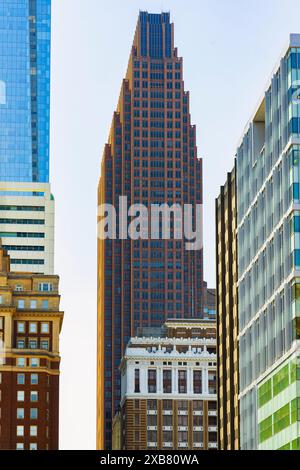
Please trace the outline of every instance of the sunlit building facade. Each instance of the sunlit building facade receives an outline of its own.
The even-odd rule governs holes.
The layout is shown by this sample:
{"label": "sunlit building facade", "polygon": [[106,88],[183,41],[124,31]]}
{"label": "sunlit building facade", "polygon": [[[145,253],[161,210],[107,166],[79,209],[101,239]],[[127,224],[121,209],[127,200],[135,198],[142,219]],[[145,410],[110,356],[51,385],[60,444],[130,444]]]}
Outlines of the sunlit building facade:
{"label": "sunlit building facade", "polygon": [[[197,157],[195,126],[191,125],[189,106],[189,93],[185,91],[183,79],[183,63],[174,46],[174,29],[169,13],[155,14],[140,12],[126,76],[122,84],[117,110],[114,114],[108,142],[105,147],[102,163],[97,203],[110,203],[119,211],[119,196],[127,196],[128,204],[141,203],[148,207],[152,204],[202,204],[202,162]],[[203,279],[202,250],[191,251],[185,250],[185,240],[173,238],[169,239],[125,240],[98,240],[98,422],[97,444],[99,448],[111,448],[112,421],[120,405],[120,373],[118,368],[130,337],[134,336],[137,328],[143,326],[161,326],[166,318],[185,318],[201,316],[203,311]],[[121,228],[117,220],[117,232]]]}
{"label": "sunlit building facade", "polygon": [[136,337],[131,338],[124,355],[121,366],[121,421],[122,425],[121,446],[122,450],[208,450],[217,449],[217,438],[218,420],[217,416],[216,343],[216,326],[214,320],[174,320],[167,320],[162,328],[140,328]]}
{"label": "sunlit building facade", "polygon": [[63,320],[63,313],[60,309],[59,276],[28,273],[19,273],[11,271],[9,257],[6,251],[0,246],[0,450],[57,450],[59,445],[59,387],[60,365],[59,337]]}
{"label": "sunlit building facade", "polygon": [[238,303],[237,280],[238,271],[237,266],[237,240],[236,171],[235,166],[232,171],[227,174],[227,180],[221,188],[220,193],[216,201],[216,279],[217,329],[217,345],[218,361],[217,365],[218,377],[218,405],[219,427],[218,437],[220,450],[239,450],[239,368],[238,345]]}

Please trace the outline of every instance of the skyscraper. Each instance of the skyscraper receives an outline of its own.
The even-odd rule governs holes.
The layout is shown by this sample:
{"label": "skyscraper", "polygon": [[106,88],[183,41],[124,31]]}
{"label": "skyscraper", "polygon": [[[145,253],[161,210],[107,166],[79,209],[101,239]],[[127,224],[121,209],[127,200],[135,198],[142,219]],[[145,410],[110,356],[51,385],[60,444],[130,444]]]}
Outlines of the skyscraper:
{"label": "skyscraper", "polygon": [[[266,90],[247,125],[236,153],[236,210],[237,264],[238,308],[240,441],[241,449],[300,449],[300,381],[300,319],[299,295],[300,271],[300,188],[299,184],[300,178],[300,112],[299,89],[300,63],[300,35],[292,34],[267,86]],[[228,229],[218,227],[220,243],[225,240],[229,245]],[[226,354],[219,353],[219,367],[225,373],[227,365]],[[232,248],[223,247],[223,252],[230,254]],[[218,298],[222,309],[227,300]],[[227,267],[221,276],[230,270],[230,258]],[[219,286],[219,295],[225,295]],[[220,224],[224,218],[220,212]],[[225,388],[222,395],[225,401]],[[221,348],[225,340],[223,336]],[[220,421],[222,430],[222,414]],[[222,316],[219,310],[218,317]]]}
{"label": "skyscraper", "polygon": [[0,234],[4,246],[11,255],[13,270],[44,272],[53,273],[54,229],[54,201],[49,184],[49,139],[50,117],[50,66],[51,0],[0,0],[0,41],[1,45],[0,56]]}
{"label": "skyscraper", "polygon": [[[114,114],[108,142],[105,147],[102,161],[98,197],[99,204],[111,203],[119,213],[119,196],[127,196],[128,205],[140,203],[149,208],[151,204],[202,204],[202,161],[197,158],[196,129],[191,124],[189,109],[189,93],[184,90],[182,59],[178,57],[174,42],[174,30],[169,13],[155,14],[140,12],[126,75],[122,85],[117,109]],[[99,240],[98,249],[98,386],[97,447],[111,448],[112,421],[120,405],[120,361],[130,338],[140,326],[161,326],[166,318],[196,318],[202,315],[202,299],[203,281],[202,250],[186,251],[184,239],[173,239],[150,239]],[[116,228],[118,234],[121,227],[117,219]]]}
{"label": "skyscraper", "polygon": [[10,260],[7,252],[0,247],[0,401],[0,450],[58,450],[59,422],[59,375],[60,371],[59,336],[63,320],[63,312],[59,310],[60,297],[58,289],[59,280],[58,276],[27,273],[18,273],[10,271]]}
{"label": "skyscraper", "polygon": [[236,200],[236,167],[228,174],[225,185],[221,187],[220,194],[216,201],[216,279],[217,293],[216,297],[217,311],[218,381],[219,449],[224,450],[239,450],[239,373],[238,350],[238,306],[237,283],[237,241],[236,237],[237,223]]}

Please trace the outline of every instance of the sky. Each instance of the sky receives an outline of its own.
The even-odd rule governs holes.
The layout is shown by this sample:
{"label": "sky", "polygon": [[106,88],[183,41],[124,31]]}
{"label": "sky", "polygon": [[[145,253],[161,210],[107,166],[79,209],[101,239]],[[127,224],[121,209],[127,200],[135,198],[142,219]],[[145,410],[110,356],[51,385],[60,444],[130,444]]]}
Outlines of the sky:
{"label": "sky", "polygon": [[184,73],[185,89],[190,91],[192,123],[197,125],[198,156],[203,158],[204,220],[204,264],[205,278],[211,287],[215,287],[215,211],[215,199],[226,179],[226,173],[232,169],[235,152],[244,128],[265,89],[271,73],[291,33],[300,33],[300,0],[52,0],[52,72],[51,95],[51,183],[56,202],[56,227],[55,272],[60,275],[61,305],[65,315],[61,338],[60,449],[95,449],[96,432],[96,290],[97,244],[96,234],[97,190],[102,152],[106,141],[128,60],[139,10],[153,12],[170,11],[175,27],[175,44],[184,60]]}

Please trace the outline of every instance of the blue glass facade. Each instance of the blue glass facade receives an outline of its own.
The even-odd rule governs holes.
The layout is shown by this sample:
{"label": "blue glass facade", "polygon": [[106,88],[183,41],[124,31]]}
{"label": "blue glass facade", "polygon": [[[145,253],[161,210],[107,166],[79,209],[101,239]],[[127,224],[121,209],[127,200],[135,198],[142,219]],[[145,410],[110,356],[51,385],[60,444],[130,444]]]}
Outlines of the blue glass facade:
{"label": "blue glass facade", "polygon": [[51,0],[0,0],[0,181],[33,182],[49,182],[49,145],[50,89],[50,45],[51,23]]}

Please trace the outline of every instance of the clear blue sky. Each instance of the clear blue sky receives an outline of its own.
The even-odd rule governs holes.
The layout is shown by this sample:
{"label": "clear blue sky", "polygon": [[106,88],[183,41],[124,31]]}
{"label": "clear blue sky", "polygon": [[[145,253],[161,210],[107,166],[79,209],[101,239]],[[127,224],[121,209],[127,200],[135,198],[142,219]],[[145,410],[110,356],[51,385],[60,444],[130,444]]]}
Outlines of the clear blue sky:
{"label": "clear blue sky", "polygon": [[102,150],[107,138],[112,115],[116,105],[122,79],[125,72],[139,9],[153,12],[170,11],[175,25],[175,43],[184,59],[185,89],[190,90],[192,120],[197,126],[198,155],[203,157],[204,171],[204,230],[205,276],[210,286],[215,286],[214,229],[214,200],[226,178],[226,172],[232,168],[235,149],[244,127],[256,105],[290,32],[300,32],[300,0],[56,0],[52,0],[52,78],[51,173],[52,189],[56,199],[56,271],[61,277],[62,308],[66,311],[61,340],[62,359],[60,444],[62,449],[95,449],[96,331],[96,198]]}

